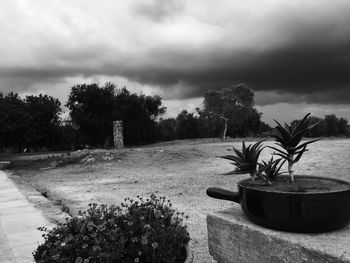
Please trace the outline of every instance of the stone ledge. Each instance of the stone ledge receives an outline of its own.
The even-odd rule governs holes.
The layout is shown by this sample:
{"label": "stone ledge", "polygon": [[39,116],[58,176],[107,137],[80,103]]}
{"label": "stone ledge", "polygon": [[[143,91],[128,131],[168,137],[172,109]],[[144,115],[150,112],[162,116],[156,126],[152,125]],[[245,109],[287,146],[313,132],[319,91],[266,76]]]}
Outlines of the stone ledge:
{"label": "stone ledge", "polygon": [[233,208],[223,211],[212,213],[207,215],[208,238],[209,250],[210,254],[220,263],[229,263],[233,262],[238,263],[307,263],[350,263],[350,227],[344,229],[328,233],[318,234],[304,234],[290,233],[266,229],[249,222],[239,207],[235,205]]}

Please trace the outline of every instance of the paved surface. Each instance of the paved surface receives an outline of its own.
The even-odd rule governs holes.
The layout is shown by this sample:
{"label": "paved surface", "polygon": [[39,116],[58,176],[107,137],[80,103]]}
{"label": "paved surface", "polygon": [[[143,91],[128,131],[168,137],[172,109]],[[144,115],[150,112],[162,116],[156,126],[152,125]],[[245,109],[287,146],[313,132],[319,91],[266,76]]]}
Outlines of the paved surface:
{"label": "paved surface", "polygon": [[33,206],[19,190],[16,186],[7,176],[5,172],[0,171],[0,263],[26,263],[33,262],[33,258],[32,253],[43,240],[41,231],[37,230],[37,227],[43,226],[50,227],[54,226],[45,217],[42,212]]}

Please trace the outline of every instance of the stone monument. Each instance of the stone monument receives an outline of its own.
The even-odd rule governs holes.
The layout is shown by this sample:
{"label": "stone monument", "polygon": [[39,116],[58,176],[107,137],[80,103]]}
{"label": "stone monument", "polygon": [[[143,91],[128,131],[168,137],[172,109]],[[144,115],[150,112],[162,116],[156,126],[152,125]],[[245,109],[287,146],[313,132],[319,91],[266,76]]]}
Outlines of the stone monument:
{"label": "stone monument", "polygon": [[120,149],[124,147],[124,143],[123,141],[124,137],[123,136],[123,121],[113,121],[113,126],[114,144],[116,149]]}

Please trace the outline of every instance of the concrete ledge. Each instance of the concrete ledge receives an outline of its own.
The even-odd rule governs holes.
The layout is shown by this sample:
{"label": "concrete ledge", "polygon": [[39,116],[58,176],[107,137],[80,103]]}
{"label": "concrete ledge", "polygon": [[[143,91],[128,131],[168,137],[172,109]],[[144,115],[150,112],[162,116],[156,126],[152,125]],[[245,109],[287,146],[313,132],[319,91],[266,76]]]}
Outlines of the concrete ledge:
{"label": "concrete ledge", "polygon": [[9,169],[11,166],[11,162],[9,161],[0,161],[0,170],[5,169]]}
{"label": "concrete ledge", "polygon": [[213,213],[207,215],[208,239],[210,254],[220,263],[295,263],[321,263],[350,263],[350,231],[349,227],[341,230],[322,234],[300,234],[283,232],[266,229],[249,222],[239,207],[235,205],[232,209]]}

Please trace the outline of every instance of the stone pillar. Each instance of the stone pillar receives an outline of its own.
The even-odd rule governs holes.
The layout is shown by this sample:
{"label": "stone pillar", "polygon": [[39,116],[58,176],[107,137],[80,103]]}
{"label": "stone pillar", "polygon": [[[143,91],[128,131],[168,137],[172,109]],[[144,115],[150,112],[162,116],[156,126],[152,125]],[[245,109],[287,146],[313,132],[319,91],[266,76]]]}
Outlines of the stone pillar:
{"label": "stone pillar", "polygon": [[124,144],[123,140],[124,136],[123,135],[123,121],[113,121],[113,126],[114,144],[116,149],[120,149],[124,147]]}

